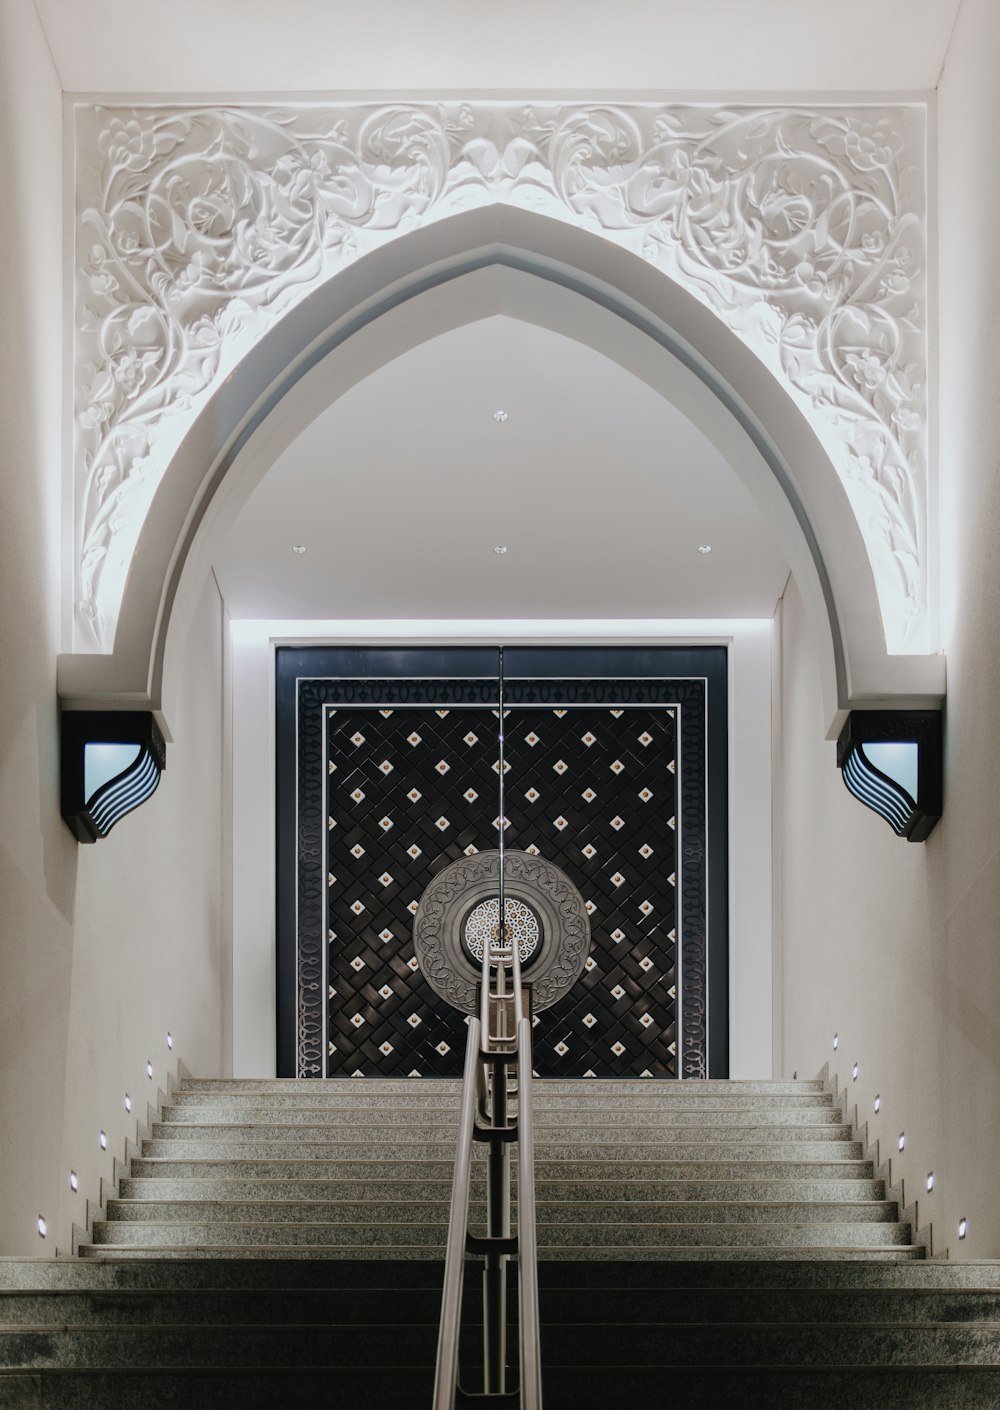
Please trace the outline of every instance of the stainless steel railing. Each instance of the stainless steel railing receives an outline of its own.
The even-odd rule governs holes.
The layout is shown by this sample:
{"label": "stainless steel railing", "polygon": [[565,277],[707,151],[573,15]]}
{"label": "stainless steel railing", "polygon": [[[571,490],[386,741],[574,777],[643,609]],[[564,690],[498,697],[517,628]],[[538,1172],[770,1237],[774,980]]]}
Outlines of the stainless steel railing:
{"label": "stainless steel railing", "polygon": [[[451,1200],[433,1410],[453,1410],[459,1388],[459,1350],[464,1274],[467,1254],[483,1257],[483,1390],[474,1394],[462,1389],[464,1401],[519,1398],[521,1410],[542,1410],[532,1107],[532,1039],[516,941],[504,944],[503,904],[497,944],[484,943],[478,1017],[468,1017],[468,1038],[460,1110],[459,1133]],[[506,1391],[506,1265],[515,1256],[518,1267],[520,1392]],[[486,1235],[478,1236],[468,1230],[473,1143],[488,1142]],[[510,1233],[510,1143],[517,1142],[517,1234]],[[511,1120],[507,1105],[512,1075],[516,1081],[516,1113]],[[506,987],[508,962],[512,986]]]}

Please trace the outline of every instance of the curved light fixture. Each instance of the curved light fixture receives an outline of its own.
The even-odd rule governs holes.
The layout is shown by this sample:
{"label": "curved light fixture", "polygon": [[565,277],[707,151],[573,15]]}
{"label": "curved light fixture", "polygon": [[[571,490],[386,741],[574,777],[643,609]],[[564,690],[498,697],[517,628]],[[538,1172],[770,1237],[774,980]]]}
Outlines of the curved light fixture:
{"label": "curved light fixture", "polygon": [[118,821],[149,798],[155,790],[165,765],[165,742],[151,712],[106,712],[66,711],[62,717],[62,816],[78,841],[89,844],[107,836]]}
{"label": "curved light fixture", "polygon": [[915,843],[926,839],[942,813],[942,735],[940,714],[932,711],[853,711],[849,716],[837,745],[837,762],[849,792],[885,819],[897,835]]}

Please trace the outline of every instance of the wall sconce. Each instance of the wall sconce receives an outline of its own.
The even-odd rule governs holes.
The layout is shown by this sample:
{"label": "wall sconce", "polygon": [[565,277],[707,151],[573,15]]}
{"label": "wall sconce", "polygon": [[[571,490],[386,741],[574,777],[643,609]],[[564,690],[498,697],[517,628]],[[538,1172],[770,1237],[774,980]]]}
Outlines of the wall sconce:
{"label": "wall sconce", "polygon": [[165,765],[165,742],[151,712],[111,712],[64,711],[61,721],[61,809],[63,818],[79,842],[92,843],[107,836],[116,823],[126,814],[147,800],[155,790]]}
{"label": "wall sconce", "polygon": [[940,713],[932,711],[878,711],[852,710],[837,743],[837,763],[849,792],[885,819],[897,834],[912,842],[924,842],[942,814],[942,729]]}

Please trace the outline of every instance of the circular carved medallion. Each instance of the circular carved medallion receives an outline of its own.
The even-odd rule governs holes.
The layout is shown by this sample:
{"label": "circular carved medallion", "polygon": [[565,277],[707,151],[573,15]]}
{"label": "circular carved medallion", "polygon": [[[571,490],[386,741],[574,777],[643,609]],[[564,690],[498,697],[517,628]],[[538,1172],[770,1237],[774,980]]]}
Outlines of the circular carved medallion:
{"label": "circular carved medallion", "polygon": [[[414,920],[414,944],[417,961],[431,988],[460,1011],[471,1014],[476,1011],[476,987],[481,975],[482,947],[486,936],[494,946],[499,939],[499,853],[492,849],[453,862],[434,877],[421,898]],[[506,939],[517,938],[521,963],[529,963],[534,1012],[550,1007],[572,986],[581,973],[590,947],[590,923],[582,897],[568,877],[555,865],[525,852],[506,852],[504,862]]]}
{"label": "circular carved medallion", "polygon": [[510,961],[512,941],[517,943],[519,960],[523,966],[533,957],[539,943],[540,931],[538,920],[531,908],[522,901],[505,896],[504,911],[504,940],[500,941],[500,901],[498,895],[475,905],[464,923],[464,942],[473,959],[482,964],[484,942],[491,945],[491,954],[505,961]]}

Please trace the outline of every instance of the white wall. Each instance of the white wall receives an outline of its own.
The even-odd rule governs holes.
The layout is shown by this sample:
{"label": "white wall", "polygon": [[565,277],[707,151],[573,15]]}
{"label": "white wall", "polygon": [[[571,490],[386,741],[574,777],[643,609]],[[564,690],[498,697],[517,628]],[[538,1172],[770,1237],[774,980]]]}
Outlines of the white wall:
{"label": "white wall", "polygon": [[[84,1223],[86,1200],[98,1197],[101,1177],[106,1178],[167,1070],[166,1028],[175,1034],[174,1054],[196,1071],[223,1071],[229,1049],[228,958],[220,913],[223,621],[215,583],[207,584],[186,654],[179,738],[156,796],[100,844],[78,847],[59,815],[58,726],[55,668],[60,643],[62,274],[62,98],[31,0],[6,0],[0,11],[0,432],[0,1037],[0,1253],[46,1254],[69,1247],[72,1222]],[[51,1231],[43,1244],[34,1223],[41,1212]],[[135,1101],[131,1119],[122,1106],[126,1084]],[[81,1178],[78,1195],[67,1186],[71,1166]],[[107,1154],[98,1147],[100,1128],[109,1134]],[[144,1074],[147,1057],[154,1063],[154,1082]]]}
{"label": "white wall", "polygon": [[[787,591],[782,610],[781,692],[784,782],[781,792],[783,927],[782,1072],[813,1075],[826,1060],[855,1097],[908,1199],[917,1198],[920,1223],[933,1222],[935,1251],[965,1257],[1000,1257],[1000,1222],[996,1170],[1000,1152],[1000,750],[998,744],[1000,569],[1000,266],[995,255],[1000,202],[994,135],[1000,122],[1000,9],[993,0],[963,0],[939,88],[940,278],[940,530],[943,639],[948,658],[944,817],[925,845],[900,842],[880,819],[849,796],[835,767],[834,745],[821,743],[818,683],[797,592]],[[958,1243],[957,1222],[969,1218],[968,1240]],[[925,1191],[926,1174],[935,1170],[934,1194]],[[876,1091],[883,1101],[878,1118],[871,1108]],[[862,1064],[857,1084],[850,1079],[853,1061]],[[896,1152],[899,1132],[906,1132],[906,1151]],[[840,1032],[840,1051],[831,1050],[834,1031]]]}
{"label": "white wall", "polygon": [[[234,1072],[243,1078],[275,1075],[275,860],[273,654],[276,640],[307,641],[310,625],[321,642],[319,624],[240,621],[233,623],[233,843],[234,965],[233,996]],[[719,640],[729,647],[730,817],[730,1068],[732,1077],[770,1077],[772,1071],[771,840],[771,624],[762,620],[726,622],[724,636],[697,636],[699,642]],[[371,640],[373,633],[388,639],[444,640],[441,623],[364,623],[340,624],[332,638],[346,641],[348,624],[360,640]],[[577,639],[596,640],[602,624],[576,623]],[[482,640],[505,639],[502,623]],[[545,635],[540,625],[538,640],[568,640]],[[650,643],[667,639],[650,635]]]}

